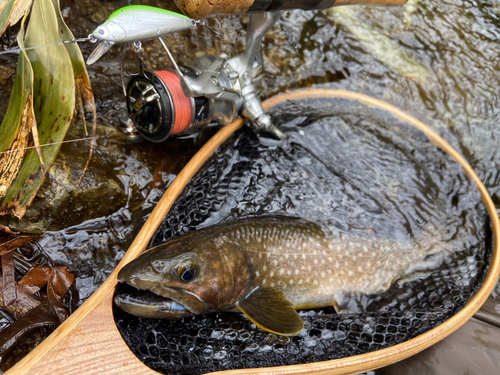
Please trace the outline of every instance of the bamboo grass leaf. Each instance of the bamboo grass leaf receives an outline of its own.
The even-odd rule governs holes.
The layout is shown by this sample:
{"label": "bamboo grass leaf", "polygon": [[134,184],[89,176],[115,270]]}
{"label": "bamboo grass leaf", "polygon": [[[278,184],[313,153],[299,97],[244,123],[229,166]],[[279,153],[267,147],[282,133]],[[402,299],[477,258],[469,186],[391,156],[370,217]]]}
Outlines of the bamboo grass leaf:
{"label": "bamboo grass leaf", "polygon": [[[73,68],[75,83],[75,111],[79,112],[83,123],[84,131],[84,135],[89,136],[84,111],[91,112],[93,117],[92,131],[92,135],[95,135],[96,129],[96,110],[94,97],[84,58],[79,47],[76,43],[64,44],[71,60]],[[60,9],[60,0],[52,0],[55,10],[56,10],[61,37],[61,40],[65,41],[74,39],[74,36],[64,21]],[[90,145],[89,156],[87,163],[83,171],[80,181],[83,177],[90,161],[92,155],[94,144],[93,140]]]}
{"label": "bamboo grass leaf", "polygon": [[15,180],[0,203],[0,214],[11,212],[19,218],[23,217],[27,207],[32,201],[43,181],[48,168],[53,164],[69,126],[72,120],[75,104],[75,85],[72,64],[65,46],[59,43],[60,39],[57,15],[51,0],[35,0],[25,38],[25,47],[40,46],[46,46],[29,50],[27,54],[32,64],[34,78],[33,93],[34,111],[38,128],[40,144],[55,144],[49,147],[43,147],[41,151],[46,168],[42,165],[35,149],[27,151],[18,174]]}
{"label": "bamboo grass leaf", "polygon": [[27,55],[24,49],[23,34],[24,36],[24,24],[17,39],[20,51],[15,80],[8,108],[0,129],[0,152],[5,152],[0,155],[0,198],[4,197],[18,173],[21,163],[26,152],[25,148],[28,143],[30,129],[36,128],[33,106],[33,72]]}
{"label": "bamboo grass leaf", "polygon": [[26,13],[28,13],[32,5],[33,1],[34,0],[17,0],[13,8],[10,18],[9,24],[12,25],[16,24]]}
{"label": "bamboo grass leaf", "polygon": [[17,0],[2,0],[0,3],[0,35],[2,35],[7,27],[8,27],[10,23],[10,19],[12,12],[12,11]]}

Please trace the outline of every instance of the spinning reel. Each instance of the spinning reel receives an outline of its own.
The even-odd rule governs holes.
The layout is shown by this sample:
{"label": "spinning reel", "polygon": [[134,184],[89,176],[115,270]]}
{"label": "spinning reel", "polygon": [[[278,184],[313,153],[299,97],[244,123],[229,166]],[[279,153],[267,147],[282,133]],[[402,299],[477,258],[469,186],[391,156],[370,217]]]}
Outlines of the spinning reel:
{"label": "spinning reel", "polygon": [[[248,27],[246,50],[240,55],[230,59],[224,59],[218,56],[206,55],[195,60],[192,66],[177,66],[162,38],[159,39],[166,50],[175,68],[156,71],[145,70],[142,66],[142,58],[140,72],[131,78],[125,90],[126,99],[130,120],[124,132],[129,140],[136,141],[142,137],[153,142],[160,142],[172,135],[188,134],[210,125],[228,125],[241,114],[259,131],[265,131],[279,139],[285,139],[286,135],[272,124],[270,117],[264,112],[258,93],[261,87],[263,63],[261,41],[264,36],[280,17],[280,11],[252,15]],[[136,45],[141,53],[140,45]]]}

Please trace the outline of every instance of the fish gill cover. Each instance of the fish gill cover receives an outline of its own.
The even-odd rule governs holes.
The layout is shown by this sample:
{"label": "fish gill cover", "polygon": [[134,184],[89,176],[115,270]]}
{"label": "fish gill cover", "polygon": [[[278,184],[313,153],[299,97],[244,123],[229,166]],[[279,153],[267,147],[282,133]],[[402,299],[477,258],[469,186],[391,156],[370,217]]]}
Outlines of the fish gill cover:
{"label": "fish gill cover", "polygon": [[453,252],[441,257],[428,259],[425,271],[416,271],[381,294],[351,296],[343,306],[343,314],[336,314],[333,308],[299,311],[306,327],[295,337],[284,337],[260,330],[240,313],[219,313],[173,321],[137,318],[115,308],[115,318],[122,336],[138,358],[156,371],[171,374],[195,374],[229,369],[277,366],[317,362],[371,352],[409,340],[437,326],[457,313],[482,284],[491,252],[491,234],[479,193],[451,158],[431,144],[423,134],[384,112],[344,100],[315,100],[283,104],[271,112],[274,121],[290,135],[290,141],[283,144],[259,141],[251,130],[240,131],[221,147],[189,184],[151,241],[151,247],[181,234],[223,221],[230,221],[241,217],[281,214],[300,217],[316,222],[338,236],[347,235],[369,238],[388,237],[417,244],[430,236],[446,244]]}

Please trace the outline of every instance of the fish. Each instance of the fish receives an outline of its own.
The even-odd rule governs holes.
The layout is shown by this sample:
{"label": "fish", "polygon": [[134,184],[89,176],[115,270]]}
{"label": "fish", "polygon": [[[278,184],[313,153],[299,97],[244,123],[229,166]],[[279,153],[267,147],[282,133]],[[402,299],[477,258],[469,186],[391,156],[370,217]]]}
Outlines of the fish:
{"label": "fish", "polygon": [[151,318],[175,319],[221,311],[240,311],[257,326],[272,333],[288,336],[296,335],[304,328],[304,322],[296,311],[338,305],[348,293],[382,293],[428,255],[439,251],[439,246],[425,247],[388,238],[333,236],[319,225],[305,219],[289,217],[261,217],[241,219],[201,229],[181,236],[147,251],[121,269],[117,280],[135,289],[135,293],[117,294],[114,300],[117,306],[135,316]]}
{"label": "fish", "polygon": [[110,15],[106,21],[95,29],[91,34],[90,38],[100,42],[86,61],[89,66],[94,63],[116,43],[132,43],[164,36],[176,32],[188,29],[196,24],[187,16],[174,12],[163,9],[150,6],[136,5],[131,5],[119,9]]}

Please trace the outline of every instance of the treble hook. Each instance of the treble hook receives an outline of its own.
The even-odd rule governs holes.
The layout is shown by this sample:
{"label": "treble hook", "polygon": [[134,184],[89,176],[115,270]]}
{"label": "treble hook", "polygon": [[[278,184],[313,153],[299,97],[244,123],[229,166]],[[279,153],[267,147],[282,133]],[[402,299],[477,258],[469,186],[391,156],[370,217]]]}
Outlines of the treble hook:
{"label": "treble hook", "polygon": [[127,67],[124,66],[125,56],[126,56],[127,46],[123,50],[122,57],[120,66],[120,70],[122,87],[125,97],[127,95],[124,76],[124,73],[132,77],[140,75],[144,75],[143,49],[140,40],[133,43],[135,51],[139,61],[139,72],[133,73],[129,71]]}
{"label": "treble hook", "polygon": [[221,24],[220,20],[216,17],[214,17],[217,22],[217,28],[215,29],[210,27],[208,24],[206,20],[192,20],[193,24],[193,26],[195,25],[199,25],[206,28],[208,30],[212,33],[212,37],[205,37],[200,35],[201,38],[205,40],[212,40],[215,36],[219,38],[222,38],[222,34],[217,31],[221,29]]}

